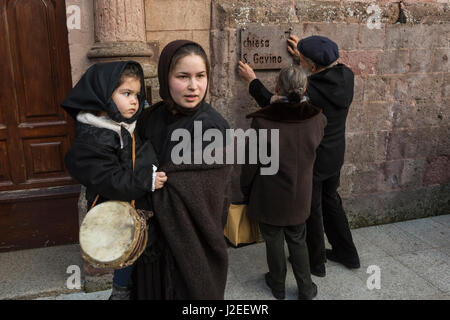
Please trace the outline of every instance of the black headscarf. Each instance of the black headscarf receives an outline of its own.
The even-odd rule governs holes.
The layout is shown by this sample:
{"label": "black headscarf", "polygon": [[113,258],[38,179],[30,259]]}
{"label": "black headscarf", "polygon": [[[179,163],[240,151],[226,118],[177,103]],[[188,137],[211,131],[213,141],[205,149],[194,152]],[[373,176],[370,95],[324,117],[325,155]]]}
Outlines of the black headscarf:
{"label": "black headscarf", "polygon": [[[99,63],[93,65],[88,69],[62,103],[62,106],[74,119],[81,110],[90,111],[105,111],[113,121],[129,123],[136,121],[144,106],[145,98],[145,89],[143,69],[140,64],[134,61],[118,61],[120,62]],[[133,64],[137,66],[141,74],[141,91],[139,97],[139,108],[135,115],[128,119],[122,116],[112,98],[112,94],[118,85],[123,71],[128,64]]]}
{"label": "black headscarf", "polygon": [[[195,113],[203,104],[206,96],[206,90],[205,95],[202,100],[198,105],[193,108],[189,108],[183,107],[175,103],[172,98],[170,94],[169,83],[169,74],[172,60],[177,51],[182,47],[188,45],[194,45],[198,46],[202,48],[199,44],[189,40],[175,40],[166,45],[162,51],[160,57],[158,65],[158,77],[160,88],[159,90],[160,96],[164,101],[167,109],[170,111],[175,110],[180,113],[186,115],[191,115]],[[209,82],[209,73],[208,75],[208,84]]]}

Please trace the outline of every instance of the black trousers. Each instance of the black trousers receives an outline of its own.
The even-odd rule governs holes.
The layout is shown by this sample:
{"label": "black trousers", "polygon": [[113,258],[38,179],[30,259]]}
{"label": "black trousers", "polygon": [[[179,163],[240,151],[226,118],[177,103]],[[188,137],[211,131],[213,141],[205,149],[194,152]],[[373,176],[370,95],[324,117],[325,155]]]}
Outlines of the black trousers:
{"label": "black trousers", "polygon": [[333,250],[339,257],[347,261],[352,262],[359,261],[358,253],[354,244],[346,215],[342,205],[342,201],[337,191],[340,183],[340,171],[336,174],[323,180],[315,178],[313,180],[313,184],[311,208],[311,214],[306,223],[307,227],[307,237],[306,241],[308,248],[311,268],[317,268],[326,262],[324,231]]}
{"label": "black trousers", "polygon": [[259,223],[260,230],[266,245],[266,252],[267,260],[270,276],[277,290],[281,291],[285,291],[285,283],[287,267],[284,246],[284,240],[286,240],[292,263],[292,268],[297,284],[299,292],[306,296],[311,296],[313,291],[309,262],[308,252],[306,244],[306,224],[282,227]]}

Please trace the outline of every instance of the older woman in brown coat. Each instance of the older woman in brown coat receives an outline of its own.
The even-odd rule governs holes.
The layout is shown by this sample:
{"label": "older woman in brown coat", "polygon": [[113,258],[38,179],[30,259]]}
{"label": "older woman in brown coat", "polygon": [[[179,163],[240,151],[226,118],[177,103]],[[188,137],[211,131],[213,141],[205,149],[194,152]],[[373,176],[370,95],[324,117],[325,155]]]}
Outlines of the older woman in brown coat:
{"label": "older woman in brown coat", "polygon": [[261,233],[266,243],[267,260],[269,271],[265,276],[266,283],[271,289],[274,296],[278,299],[284,299],[285,295],[286,261],[284,250],[284,238],[287,242],[294,275],[297,283],[299,299],[313,299],[317,294],[317,288],[311,279],[308,252],[305,241],[306,235],[305,221],[309,217],[311,203],[313,168],[317,149],[323,136],[325,126],[327,121],[321,110],[307,101],[303,96],[306,88],[307,76],[300,68],[293,66],[281,70],[277,82],[276,91],[279,96],[279,100],[256,112],[249,114],[246,118],[253,118],[251,128],[258,129],[279,130],[279,141],[267,141],[272,145],[277,143],[279,147],[279,171],[273,175],[261,175],[261,164],[246,164],[243,168],[241,178],[241,189],[248,202],[247,215],[259,222]]}

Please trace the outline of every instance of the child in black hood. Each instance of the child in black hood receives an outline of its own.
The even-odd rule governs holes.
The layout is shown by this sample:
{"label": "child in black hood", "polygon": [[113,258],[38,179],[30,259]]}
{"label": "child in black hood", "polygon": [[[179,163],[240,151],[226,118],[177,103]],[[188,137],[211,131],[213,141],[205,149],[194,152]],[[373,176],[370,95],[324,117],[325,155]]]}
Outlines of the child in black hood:
{"label": "child in black hood", "polygon": [[[95,64],[89,68],[63,102],[62,106],[76,121],[76,137],[65,157],[65,163],[71,175],[78,181],[86,187],[86,197],[89,209],[97,196],[99,196],[97,204],[107,200],[130,201],[135,200],[136,209],[152,210],[151,198],[147,195],[156,189],[162,188],[167,178],[164,172],[155,172],[158,162],[153,147],[149,141],[143,142],[134,133],[136,122],[144,107],[145,99],[145,91],[143,71],[139,63],[132,61],[122,61],[109,63]],[[128,298],[132,266],[114,272],[112,299]],[[135,146],[135,167],[133,171],[132,158],[133,142]]]}

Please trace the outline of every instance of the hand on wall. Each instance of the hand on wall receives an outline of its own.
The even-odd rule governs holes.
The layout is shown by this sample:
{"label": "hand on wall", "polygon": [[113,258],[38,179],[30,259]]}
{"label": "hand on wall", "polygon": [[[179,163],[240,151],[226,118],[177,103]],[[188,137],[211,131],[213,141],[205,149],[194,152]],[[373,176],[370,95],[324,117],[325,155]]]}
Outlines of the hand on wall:
{"label": "hand on wall", "polygon": [[241,61],[239,61],[238,69],[238,73],[241,78],[249,83],[255,79],[256,79],[256,76],[253,70],[249,65],[244,63]]}

